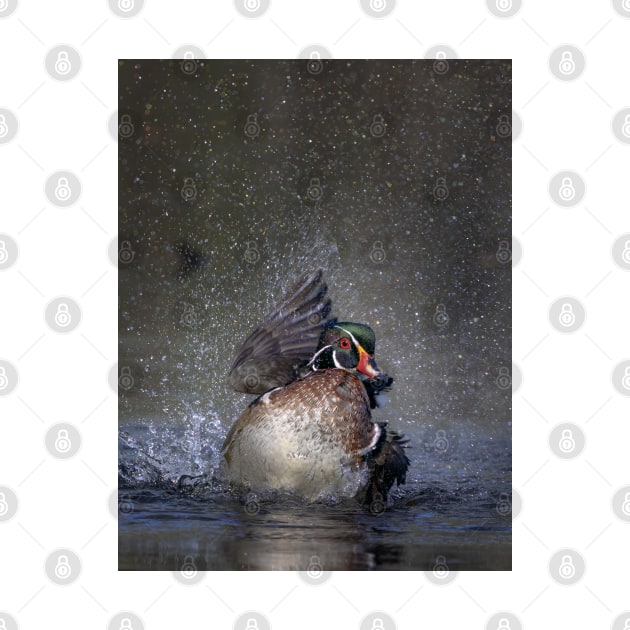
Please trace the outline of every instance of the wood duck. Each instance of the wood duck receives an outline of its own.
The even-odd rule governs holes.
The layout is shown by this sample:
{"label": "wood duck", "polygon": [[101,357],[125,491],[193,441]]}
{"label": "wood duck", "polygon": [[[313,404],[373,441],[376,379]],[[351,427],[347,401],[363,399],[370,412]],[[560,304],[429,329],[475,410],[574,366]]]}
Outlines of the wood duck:
{"label": "wood duck", "polygon": [[226,464],[228,482],[242,489],[253,490],[278,489],[296,492],[312,500],[330,495],[355,496],[368,506],[384,506],[391,485],[404,483],[409,461],[404,452],[406,441],[401,435],[387,429],[387,422],[372,422],[370,410],[377,406],[378,393],[391,386],[393,379],[379,371],[374,358],[375,335],[368,325],[329,319],[331,304],[321,270],[313,275],[302,277],[246,340],[239,350],[229,373],[228,382],[235,391],[260,395],[252,401],[229,431],[222,449]]}

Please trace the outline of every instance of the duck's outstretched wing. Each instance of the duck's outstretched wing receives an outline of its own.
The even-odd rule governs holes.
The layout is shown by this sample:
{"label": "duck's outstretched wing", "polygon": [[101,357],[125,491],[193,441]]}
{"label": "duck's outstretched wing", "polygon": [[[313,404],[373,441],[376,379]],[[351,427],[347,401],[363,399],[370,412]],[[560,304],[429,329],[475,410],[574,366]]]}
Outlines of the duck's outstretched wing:
{"label": "duck's outstretched wing", "polygon": [[239,349],[230,370],[227,383],[236,391],[253,394],[263,393],[275,387],[284,386],[296,379],[300,370],[312,357],[316,351],[320,336],[331,309],[331,300],[326,297],[327,287],[322,280],[322,270],[318,270],[315,274],[302,276],[287,293],[273,312],[264,319]]}
{"label": "duck's outstretched wing", "polygon": [[366,505],[371,506],[376,503],[385,503],[390,489],[395,484],[400,485],[405,483],[406,475],[410,462],[405,452],[408,440],[395,431],[386,429],[386,423],[379,423],[382,429],[382,436],[374,450],[368,454],[366,458],[369,474],[369,481],[356,497]]}

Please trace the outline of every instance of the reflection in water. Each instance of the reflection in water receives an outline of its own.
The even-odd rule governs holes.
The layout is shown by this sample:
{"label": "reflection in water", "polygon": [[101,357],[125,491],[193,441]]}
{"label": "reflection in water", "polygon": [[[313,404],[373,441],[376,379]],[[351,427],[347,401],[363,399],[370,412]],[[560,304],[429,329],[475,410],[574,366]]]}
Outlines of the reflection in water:
{"label": "reflection in water", "polygon": [[[133,122],[133,135],[120,135],[119,316],[119,361],[120,483],[133,509],[120,513],[119,563],[121,569],[179,570],[188,556],[202,569],[307,569],[312,557],[318,557],[324,570],[432,569],[441,554],[451,569],[507,569],[511,563],[510,511],[496,508],[511,492],[511,404],[510,138],[496,129],[511,111],[511,67],[506,61],[451,61],[447,73],[436,75],[431,62],[323,62],[323,71],[313,76],[302,61],[199,61],[194,74],[184,74],[178,62],[120,62],[120,112]],[[388,405],[373,414],[410,438],[408,484],[395,492],[390,506],[380,515],[337,501],[311,505],[277,496],[257,496],[254,501],[227,495],[221,484],[220,448],[228,429],[252,398],[230,391],[225,379],[236,348],[299,274],[323,267],[336,317],[367,323],[375,330],[379,367],[395,378]],[[180,475],[206,475],[209,482],[202,496],[176,491]]]}

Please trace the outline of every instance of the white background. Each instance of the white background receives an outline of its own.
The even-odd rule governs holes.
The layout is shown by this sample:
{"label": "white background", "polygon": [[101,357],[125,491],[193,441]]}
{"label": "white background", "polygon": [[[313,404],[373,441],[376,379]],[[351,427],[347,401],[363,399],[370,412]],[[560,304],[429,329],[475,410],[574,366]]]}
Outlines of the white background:
{"label": "white background", "polygon": [[[613,263],[612,242],[630,230],[629,196],[630,148],[617,140],[610,129],[614,114],[630,104],[630,20],[618,15],[611,2],[527,1],[512,19],[498,19],[481,0],[398,2],[394,12],[381,20],[367,16],[358,2],[274,0],[262,18],[246,19],[229,1],[148,1],[136,18],[117,18],[105,1],[21,2],[14,13],[0,22],[0,104],[19,118],[19,132],[12,142],[0,145],[0,230],[18,241],[19,261],[0,275],[0,356],[17,366],[20,385],[0,402],[0,485],[10,486],[19,496],[19,513],[0,527],[0,609],[12,614],[22,629],[105,627],[120,610],[133,610],[149,629],[230,627],[247,609],[262,612],[275,628],[357,628],[369,611],[386,610],[400,628],[483,628],[497,610],[511,611],[526,628],[608,628],[629,606],[630,527],[610,508],[613,493],[630,482],[630,401],[610,383],[613,367],[630,356],[630,273]],[[514,486],[524,503],[514,522],[513,572],[460,573],[448,586],[434,586],[423,573],[336,573],[322,586],[309,586],[293,573],[209,573],[201,583],[185,587],[169,573],[117,573],[117,523],[107,506],[117,482],[117,402],[106,377],[117,358],[117,273],[106,252],[117,231],[117,145],[106,126],[117,105],[117,58],[167,58],[184,43],[196,44],[211,58],[294,58],[308,44],[324,44],[336,58],[421,58],[434,44],[449,44],[461,58],[513,58],[514,64],[513,108],[525,125],[514,143],[514,233],[525,253],[514,270],[514,359],[525,379],[514,397]],[[77,299],[84,315],[80,327],[70,335],[55,334],[44,322],[45,304],[60,294]],[[61,168],[76,172],[84,186],[80,200],[69,208],[56,208],[43,196],[46,177]],[[82,450],[65,462],[49,456],[43,441],[48,426],[69,421],[81,430]],[[81,73],[70,82],[56,82],[45,72],[44,57],[58,43],[72,44],[82,55]],[[59,587],[45,576],[44,561],[58,547],[70,547],[81,557],[82,574],[72,585]],[[579,205],[564,209],[551,200],[547,187],[554,174],[566,169],[578,172],[586,181],[586,195]],[[560,334],[548,321],[551,302],[565,294],[579,299],[586,311],[586,323],[574,334]],[[586,69],[575,81],[561,82],[549,71],[548,58],[564,42],[579,47],[586,59]],[[563,546],[582,554],[587,570],[577,585],[563,586],[550,576],[549,558]],[[587,443],[579,456],[563,462],[548,446],[552,428],[567,421],[581,426]]]}

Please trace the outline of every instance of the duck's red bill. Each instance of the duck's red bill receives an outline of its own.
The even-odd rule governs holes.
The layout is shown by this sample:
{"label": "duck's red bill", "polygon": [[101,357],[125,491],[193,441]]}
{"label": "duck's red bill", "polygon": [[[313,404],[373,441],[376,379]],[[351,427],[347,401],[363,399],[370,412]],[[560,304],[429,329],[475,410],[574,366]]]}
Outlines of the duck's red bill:
{"label": "duck's red bill", "polygon": [[381,373],[376,364],[374,357],[367,353],[359,344],[358,348],[360,357],[357,367],[357,370],[372,379],[377,378]]}

